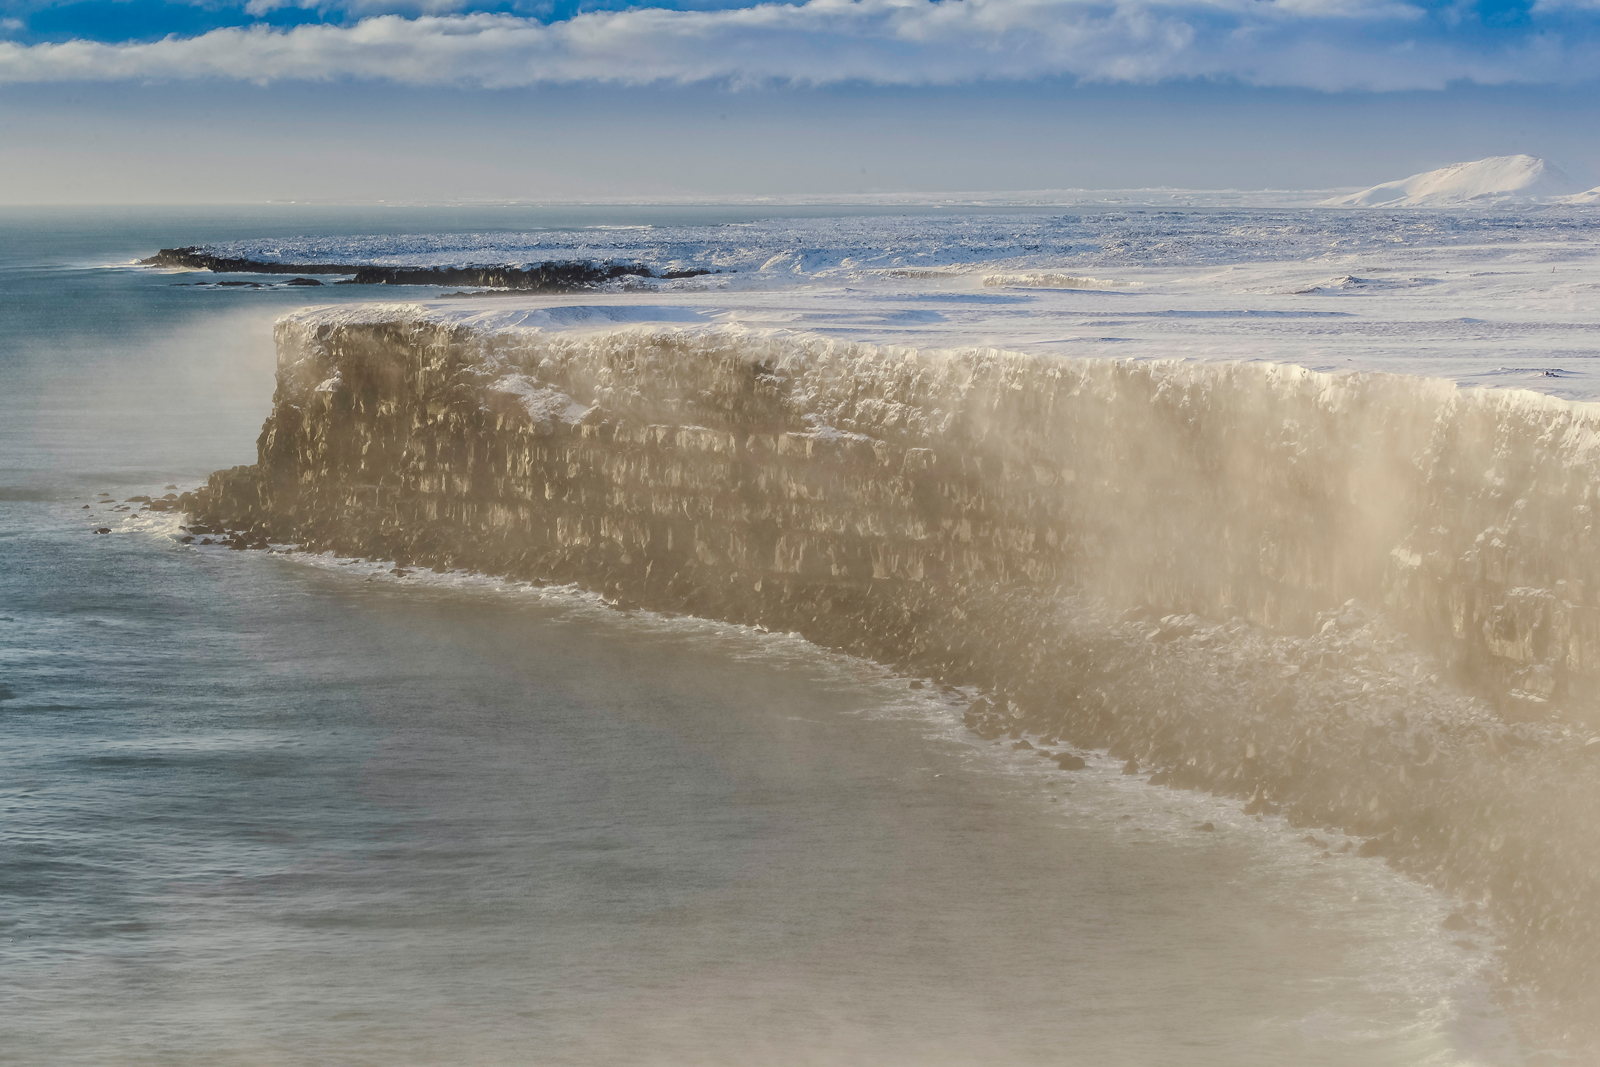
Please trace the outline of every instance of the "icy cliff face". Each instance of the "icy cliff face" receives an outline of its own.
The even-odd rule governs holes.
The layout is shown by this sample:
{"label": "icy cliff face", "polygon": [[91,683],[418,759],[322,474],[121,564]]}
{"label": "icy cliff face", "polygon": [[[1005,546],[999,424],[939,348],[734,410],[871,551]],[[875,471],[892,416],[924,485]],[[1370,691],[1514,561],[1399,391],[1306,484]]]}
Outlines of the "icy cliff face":
{"label": "icy cliff face", "polygon": [[1461,391],[1444,382],[1388,375],[1325,375],[1290,366],[1043,359],[992,350],[941,352],[887,349],[736,327],[491,334],[399,322],[331,329],[316,318],[282,324],[280,403],[262,443],[276,473],[326,472],[296,493],[340,493],[371,470],[383,483],[368,533],[390,531],[384,510],[422,499],[441,468],[421,446],[443,435],[472,444],[469,481],[451,494],[473,536],[552,551],[570,549],[559,529],[589,529],[604,518],[583,498],[571,498],[539,458],[563,447],[647,456],[699,449],[722,455],[722,494],[771,486],[730,515],[689,522],[686,500],[655,483],[648,467],[602,474],[616,485],[651,494],[652,506],[622,508],[617,529],[589,540],[646,559],[662,537],[749,576],[809,574],[847,582],[927,579],[1073,587],[1122,603],[1249,620],[1292,631],[1351,597],[1387,605],[1408,627],[1525,700],[1585,700],[1600,666],[1600,554],[1592,519],[1600,468],[1600,410],[1519,391]]}
{"label": "icy cliff face", "polygon": [[1600,946],[1600,869],[1590,858],[1596,802],[1589,729],[1600,666],[1600,547],[1593,528],[1600,410],[1522,392],[1459,391],[1448,383],[1387,375],[1325,375],[1290,366],[1048,359],[989,349],[920,352],[733,326],[661,325],[491,332],[430,321],[402,310],[294,318],[279,324],[279,387],[255,467],[219,473],[193,506],[200,519],[311,548],[586,584],[628,602],[786,629],[996,694],[971,713],[973,729],[1109,747],[1173,783],[1236,793],[1262,810],[1372,835],[1371,850],[1470,897],[1508,924],[1513,971],[1540,986],[1558,1026],[1595,1016],[1594,949]]}

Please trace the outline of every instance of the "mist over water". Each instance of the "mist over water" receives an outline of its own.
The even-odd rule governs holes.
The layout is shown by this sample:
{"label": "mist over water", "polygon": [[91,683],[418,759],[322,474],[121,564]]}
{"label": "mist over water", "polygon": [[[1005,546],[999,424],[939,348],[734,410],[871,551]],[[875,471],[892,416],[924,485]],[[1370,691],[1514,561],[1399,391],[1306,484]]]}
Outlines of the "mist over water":
{"label": "mist over water", "polygon": [[[1106,760],[1073,775],[961,729],[965,701],[781,634],[607,609],[588,596],[450,575],[397,581],[379,564],[181,547],[164,518],[136,519],[95,501],[193,483],[215,468],[248,461],[272,392],[270,320],[296,303],[347,298],[337,291],[196,294],[157,276],[96,268],[170,242],[172,220],[95,219],[60,256],[50,250],[60,221],[28,229],[9,219],[0,302],[0,965],[0,1063],[699,1064],[1440,1064],[1521,1062],[1480,973],[1493,965],[1487,942],[1464,949],[1440,925],[1451,904],[1372,859],[1323,852],[1277,821],[1245,818],[1234,803],[1146,786]],[[184,237],[239,221],[184,219]],[[295,233],[329,225],[327,214],[284,222]]]}

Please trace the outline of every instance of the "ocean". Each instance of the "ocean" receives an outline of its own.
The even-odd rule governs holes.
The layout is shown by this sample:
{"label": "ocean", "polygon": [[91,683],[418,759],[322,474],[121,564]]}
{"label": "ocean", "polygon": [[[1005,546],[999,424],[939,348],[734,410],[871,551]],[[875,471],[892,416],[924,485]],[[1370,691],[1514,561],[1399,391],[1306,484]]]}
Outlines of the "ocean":
{"label": "ocean", "polygon": [[1444,929],[1453,902],[1370,859],[1336,851],[1343,838],[1242,815],[1236,802],[1150,786],[1105,756],[1074,773],[965,732],[960,717],[971,697],[776,633],[609,607],[592,594],[454,572],[397,580],[385,562],[183,545],[174,513],[139,515],[126,498],[194,487],[215,469],[251,461],[273,390],[272,320],[302,305],[374,299],[370,287],[195,287],[196,277],[130,267],[131,260],[177,244],[384,235],[547,232],[568,243],[600,226],[786,227],[825,209],[683,208],[360,209],[290,206],[230,209],[8,210],[0,215],[0,1064],[881,1065],[1438,1065],[1522,1063],[1523,1052],[1494,996],[1492,945]]}

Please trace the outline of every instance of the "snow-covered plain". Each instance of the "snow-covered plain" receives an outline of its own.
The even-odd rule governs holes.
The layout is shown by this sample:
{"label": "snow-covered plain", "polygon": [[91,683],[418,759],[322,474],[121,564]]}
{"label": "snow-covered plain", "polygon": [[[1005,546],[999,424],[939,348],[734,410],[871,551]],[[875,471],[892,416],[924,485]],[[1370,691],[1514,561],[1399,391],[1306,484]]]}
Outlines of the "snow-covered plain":
{"label": "snow-covered plain", "polygon": [[[993,346],[1048,355],[1134,359],[1254,360],[1291,363],[1326,371],[1385,371],[1451,379],[1465,386],[1516,386],[1575,400],[1600,400],[1600,208],[1562,205],[1507,210],[1375,210],[1293,209],[1123,210],[754,220],[740,225],[557,229],[528,233],[435,234],[216,245],[210,252],[286,262],[354,262],[397,265],[518,264],[558,258],[641,262],[659,270],[701,268],[724,273],[667,282],[624,278],[599,292],[576,295],[489,294],[413,301],[403,314],[487,329],[617,329],[645,323],[737,323],[755,329],[786,329],[874,343],[940,347]],[[313,315],[395,318],[395,306],[346,306]]]}

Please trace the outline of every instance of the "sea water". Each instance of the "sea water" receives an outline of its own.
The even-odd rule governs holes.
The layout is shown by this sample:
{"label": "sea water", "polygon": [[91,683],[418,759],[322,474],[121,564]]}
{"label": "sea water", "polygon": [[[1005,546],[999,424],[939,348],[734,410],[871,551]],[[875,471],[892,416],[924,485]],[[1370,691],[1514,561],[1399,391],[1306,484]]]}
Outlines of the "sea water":
{"label": "sea water", "polygon": [[21,1064],[1144,1065],[1519,1063],[1520,1051],[1493,999],[1494,947],[1443,930],[1451,901],[1339,847],[1344,838],[1242,816],[1236,803],[1150,786],[1102,756],[1077,773],[965,733],[959,715],[969,698],[779,634],[611,608],[583,593],[460,574],[395,576],[383,562],[183,546],[172,515],[140,515],[125,497],[192,487],[214,468],[250,461],[272,390],[271,320],[296,305],[373,296],[361,287],[202,289],[125,263],[160,246],[247,237],[636,223],[644,209],[460,215],[288,208],[6,213],[0,224],[0,1062]]}

